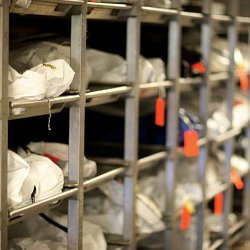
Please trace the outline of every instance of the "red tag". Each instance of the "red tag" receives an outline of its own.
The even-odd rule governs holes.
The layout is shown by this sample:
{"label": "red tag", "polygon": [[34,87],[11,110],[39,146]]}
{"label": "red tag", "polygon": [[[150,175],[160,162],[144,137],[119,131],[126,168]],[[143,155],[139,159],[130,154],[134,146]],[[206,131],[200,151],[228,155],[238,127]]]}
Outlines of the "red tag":
{"label": "red tag", "polygon": [[246,91],[248,90],[249,82],[247,74],[244,68],[241,68],[237,70],[240,81],[240,86],[242,90]]}
{"label": "red tag", "polygon": [[58,161],[63,161],[61,159],[52,155],[48,153],[44,153],[44,157],[45,156],[55,163],[60,162]]}
{"label": "red tag", "polygon": [[180,228],[181,230],[185,230],[189,228],[191,221],[191,214],[189,210],[186,206],[183,206],[181,209],[180,224]]}
{"label": "red tag", "polygon": [[158,126],[164,127],[165,123],[165,99],[164,99],[160,97],[159,96],[156,100],[155,111],[155,124]]}
{"label": "red tag", "polygon": [[187,157],[195,157],[199,155],[198,137],[198,132],[194,130],[189,130],[184,132],[184,155]]}
{"label": "red tag", "polygon": [[224,197],[223,193],[220,193],[216,195],[214,199],[214,214],[217,215],[222,215],[223,213],[223,209]]}
{"label": "red tag", "polygon": [[191,66],[193,70],[197,73],[205,73],[206,71],[206,69],[203,63],[202,62],[198,62],[191,65]]}
{"label": "red tag", "polygon": [[236,189],[240,190],[244,187],[244,183],[236,170],[231,170],[230,174],[230,178],[234,185],[235,185]]}

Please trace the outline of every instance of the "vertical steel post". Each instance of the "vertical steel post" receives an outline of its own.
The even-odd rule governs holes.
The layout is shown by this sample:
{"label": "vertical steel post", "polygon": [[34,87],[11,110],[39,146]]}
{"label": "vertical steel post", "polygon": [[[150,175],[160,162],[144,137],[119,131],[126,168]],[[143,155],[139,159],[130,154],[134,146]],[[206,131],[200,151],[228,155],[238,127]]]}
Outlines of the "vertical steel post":
{"label": "vertical steel post", "polygon": [[[173,81],[173,87],[169,91],[167,108],[168,106],[167,115],[168,118],[167,123],[166,133],[167,135],[166,146],[169,151],[169,156],[165,162],[165,180],[166,206],[166,217],[170,219],[167,223],[167,227],[165,233],[165,240],[164,249],[176,249],[176,226],[175,214],[176,210],[175,205],[175,186],[176,170],[175,172],[176,164],[178,141],[178,121],[179,99],[179,88],[180,66],[180,54],[181,48],[180,44],[181,38],[181,28],[180,23],[179,16],[178,16],[169,21],[168,55],[167,70],[167,75],[169,79]],[[175,7],[179,10],[180,6],[180,1],[174,1],[173,3]]]}
{"label": "vertical steel post", "polygon": [[77,183],[78,187],[78,192],[76,196],[70,198],[68,202],[68,249],[74,250],[77,249],[82,249],[83,207],[83,173],[84,141],[84,131],[85,97],[86,75],[85,67],[86,61],[85,57],[86,53],[86,10],[87,6],[86,1],[81,8],[80,12],[71,16],[71,65],[76,73],[73,81],[70,87],[75,90],[79,90],[80,100],[71,107],[70,106],[69,127],[69,181],[72,182]]}
{"label": "vertical steel post", "polygon": [[138,14],[140,7],[140,1],[133,7],[135,8],[132,16],[128,17],[127,24],[127,37],[126,48],[127,70],[127,81],[132,84],[132,89],[130,93],[126,98],[125,111],[125,135],[124,156],[125,160],[131,162],[124,180],[124,239],[129,240],[130,243],[127,249],[136,249],[136,204],[137,182],[137,178],[138,172],[137,168],[138,152],[138,128],[139,106],[139,66],[138,68],[139,63],[140,29],[140,22]]}
{"label": "vertical steel post", "polygon": [[7,234],[8,220],[7,190],[7,166],[8,162],[7,158],[8,150],[8,81],[9,45],[9,5],[8,1],[2,1],[0,4],[0,30],[1,34],[0,47],[0,56],[1,60],[0,67],[0,100],[1,104],[0,109],[0,127],[1,133],[0,152],[1,150],[0,159],[0,185],[1,189],[0,194],[0,231],[1,229],[0,238],[0,249],[7,249],[8,238]]}
{"label": "vertical steel post", "polygon": [[[200,86],[199,93],[199,118],[200,118],[204,128],[203,137],[207,139],[207,122],[209,110],[208,109],[210,98],[209,78],[210,72],[210,62],[211,40],[212,35],[211,32],[211,15],[210,17],[211,9],[211,1],[207,0],[203,2],[203,11],[205,18],[201,25],[201,44],[202,58],[206,68],[206,71],[203,75],[203,80]],[[202,249],[203,243],[203,239],[205,219],[206,213],[205,214],[207,204],[206,201],[206,176],[208,156],[208,147],[206,144],[200,147],[200,152],[198,158],[198,182],[200,183],[202,190],[202,196],[203,202],[197,206],[197,239],[196,250]]]}
{"label": "vertical steel post", "polygon": [[[230,0],[228,8],[228,14],[231,16],[232,20],[228,26],[227,29],[228,48],[229,54],[229,63],[228,74],[229,76],[226,87],[226,115],[230,122],[232,129],[233,116],[233,112],[232,114],[234,100],[235,82],[235,59],[234,55],[237,41],[237,28],[236,24],[237,6],[237,1]],[[227,190],[224,193],[224,202],[223,225],[223,230],[224,240],[223,249],[228,249],[228,243],[229,239],[228,230],[229,230],[228,217],[229,214],[232,210],[232,203],[233,189],[231,185],[229,185]],[[231,157],[233,152],[234,139],[232,138],[227,140],[224,145],[225,159],[224,178],[229,184],[230,180]]]}

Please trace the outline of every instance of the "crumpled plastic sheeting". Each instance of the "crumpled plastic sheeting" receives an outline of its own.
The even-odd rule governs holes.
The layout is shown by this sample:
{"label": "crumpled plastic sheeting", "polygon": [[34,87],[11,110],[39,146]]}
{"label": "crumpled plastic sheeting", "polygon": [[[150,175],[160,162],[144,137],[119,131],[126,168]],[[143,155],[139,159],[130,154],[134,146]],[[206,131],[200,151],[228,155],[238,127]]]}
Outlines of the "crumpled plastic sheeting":
{"label": "crumpled plastic sheeting", "polygon": [[[92,196],[85,198],[85,219],[101,226],[104,232],[117,234],[121,234],[123,231],[123,223],[124,219],[123,206],[123,184],[113,180],[100,186],[99,188],[106,196],[98,196],[95,194]],[[136,224],[138,229],[138,233],[150,233],[163,230],[165,226],[162,220],[162,216],[161,212],[159,208],[153,201],[153,200],[141,193],[139,193],[136,198],[136,210],[137,218]],[[116,218],[116,223],[114,223],[114,218]]]}
{"label": "crumpled plastic sheeting", "polygon": [[[9,226],[9,238],[11,239],[9,242],[9,250],[48,250],[52,249],[59,250],[67,250],[67,233],[59,229],[38,216],[29,219],[15,225]],[[94,250],[107,250],[107,245],[103,233],[100,228],[100,227],[92,223],[83,220],[83,238],[82,242],[83,246],[83,249]],[[53,217],[51,214],[47,215],[55,221],[64,226],[67,226],[67,216],[62,214],[58,212],[53,211]]]}
{"label": "crumpled plastic sheeting", "polygon": [[28,176],[24,181],[23,186],[21,191],[24,201],[28,201],[30,204],[30,199],[31,195],[30,190],[33,190],[34,186],[36,186],[36,190],[35,199],[37,201],[45,199],[53,196],[58,194],[62,192],[64,180],[62,170],[54,163],[46,157],[34,154],[30,154],[28,157],[24,158],[26,162],[30,165],[30,172]]}
{"label": "crumpled plastic sheeting", "polygon": [[31,196],[34,190],[34,187],[36,187],[36,191],[34,197],[36,201],[42,200],[62,192],[63,184],[64,180],[62,170],[55,164],[51,160],[46,157],[32,154],[27,157],[23,158],[14,152],[8,149],[8,205],[10,209],[20,207],[32,203]]}
{"label": "crumpled plastic sheeting", "polygon": [[[52,161],[54,158],[54,162],[60,166],[63,172],[64,176],[68,176],[68,158],[69,148],[67,144],[60,143],[54,142],[48,142],[41,141],[37,142],[31,142],[27,145],[26,145],[28,149],[32,150],[31,151],[41,155],[46,155],[47,157],[51,157]],[[97,166],[95,162],[84,157],[84,178],[91,178],[95,176],[97,171]],[[19,147],[18,153],[24,157],[27,154],[20,148]]]}
{"label": "crumpled plastic sheeting", "polygon": [[9,81],[8,92],[9,98],[16,100],[24,99],[25,100],[39,100],[47,98],[57,97],[63,93],[68,89],[70,85],[73,80],[75,73],[70,66],[66,61],[62,59],[52,61],[37,65],[37,66],[26,71],[22,74],[18,74],[15,70],[9,67]]}
{"label": "crumpled plastic sheeting", "polygon": [[[30,170],[30,165],[22,158],[14,152],[10,150],[8,150],[8,174],[7,172],[8,180],[8,189],[7,187],[8,193],[8,206],[11,208],[16,206],[20,204],[23,200],[23,198],[21,192],[21,188],[22,190],[24,180],[28,177]],[[31,191],[32,193],[33,188],[33,186]]]}
{"label": "crumpled plastic sheeting", "polygon": [[51,62],[41,64],[33,68],[31,68],[32,71],[44,76],[48,83],[45,95],[46,98],[57,97],[63,93],[68,89],[70,85],[73,80],[75,73],[70,66],[66,61],[62,59],[57,59],[59,60],[49,61]]}
{"label": "crumpled plastic sheeting", "polygon": [[[19,48],[11,50],[9,58],[10,60],[10,65],[15,68],[18,72],[22,72],[38,65],[41,64],[59,59],[63,59],[70,65],[70,46],[64,45],[58,43],[46,41],[42,41],[40,42],[35,42],[31,44],[25,45]],[[86,89],[88,86],[89,81],[91,74],[91,69],[87,62],[86,67]]]}

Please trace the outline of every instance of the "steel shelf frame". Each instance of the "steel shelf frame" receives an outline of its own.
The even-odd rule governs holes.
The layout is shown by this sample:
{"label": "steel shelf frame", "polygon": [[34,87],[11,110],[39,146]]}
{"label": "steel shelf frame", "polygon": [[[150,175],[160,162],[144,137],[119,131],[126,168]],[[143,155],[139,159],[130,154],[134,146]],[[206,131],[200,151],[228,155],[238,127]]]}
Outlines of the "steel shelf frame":
{"label": "steel shelf frame", "polygon": [[[83,143],[84,139],[84,127],[85,91],[85,72],[86,30],[86,15],[87,3],[80,0],[40,0],[44,5],[59,4],[68,5],[68,10],[72,7],[77,7],[71,14],[71,51],[70,64],[76,74],[71,85],[71,90],[79,94],[66,96],[35,102],[15,102],[9,103],[8,98],[8,88],[6,87],[8,82],[8,66],[9,20],[9,16],[11,12],[15,10],[15,0],[9,7],[9,1],[0,1],[0,26],[1,31],[0,56],[2,61],[1,66],[1,142],[0,185],[1,185],[0,198],[1,207],[0,212],[0,245],[0,249],[7,249],[8,241],[8,235],[7,230],[8,224],[13,224],[40,213],[56,206],[64,199],[68,198],[68,207],[69,211],[68,215],[68,249],[82,249],[82,229],[83,207],[83,173],[82,169],[83,161],[84,147]],[[75,187],[64,190],[62,193],[30,205],[19,208],[12,211],[8,211],[7,198],[7,178],[8,130],[8,120],[13,119],[20,119],[26,117],[52,113],[61,111],[65,104],[69,104],[69,182],[76,184]],[[9,114],[16,109],[25,109],[27,113],[21,115]],[[50,15],[59,16],[51,12]],[[38,14],[32,12],[28,14]]]}
{"label": "steel shelf frame", "polygon": [[[227,217],[231,210],[232,202],[232,185],[228,184],[230,179],[230,162],[233,151],[234,137],[240,133],[242,129],[232,128],[232,111],[236,77],[235,72],[234,53],[237,43],[239,25],[250,25],[250,17],[241,17],[237,15],[237,1],[229,0],[228,15],[214,15],[211,11],[212,0],[202,0],[202,13],[182,12],[180,0],[173,0],[169,9],[141,6],[141,0],[133,1],[108,1],[104,3],[97,3],[78,0],[37,0],[33,1],[49,8],[35,14],[30,9],[25,10],[15,6],[16,1],[12,0],[10,7],[8,1],[0,0],[0,28],[1,32],[0,49],[0,55],[2,62],[0,66],[1,105],[0,112],[1,143],[0,180],[0,223],[1,227],[0,240],[0,249],[7,249],[8,231],[8,225],[26,219],[28,213],[37,214],[58,205],[57,201],[68,198],[68,217],[69,221],[68,236],[68,249],[82,249],[82,237],[84,194],[105,182],[120,176],[124,177],[124,228],[123,233],[120,237],[121,242],[125,243],[122,249],[134,250],[137,246],[138,237],[136,229],[136,201],[138,173],[152,166],[154,162],[163,161],[165,168],[165,182],[166,208],[164,212],[166,223],[164,250],[176,249],[176,223],[179,215],[175,207],[176,162],[179,155],[177,139],[178,135],[178,114],[180,93],[183,86],[197,85],[199,92],[199,116],[205,130],[199,142],[200,153],[197,160],[198,180],[202,187],[203,201],[197,205],[197,237],[196,250],[202,250],[205,212],[208,200],[213,198],[216,192],[223,192],[225,196],[223,220],[223,238],[214,243],[209,249],[227,249],[232,242],[230,238],[233,229],[229,228]],[[55,105],[50,112],[47,108],[48,101],[44,100],[37,102],[8,103],[6,84],[8,80],[8,58],[9,12],[14,13],[49,15],[60,16],[71,15],[71,65],[77,74],[70,88],[78,94],[70,96],[64,96],[50,100],[50,104]],[[70,114],[69,149],[69,183],[74,183],[74,187],[57,196],[52,197],[40,202],[12,211],[8,211],[7,202],[7,180],[8,120],[56,112],[60,112],[65,105],[69,105]],[[85,93],[86,74],[85,70],[86,58],[86,29],[88,19],[105,20],[125,20],[127,27],[126,55],[127,63],[127,85],[93,91]],[[83,169],[82,171],[84,148],[84,130],[85,108],[118,100],[122,95],[125,99],[125,131],[124,154],[123,159],[108,159],[116,168],[104,174],[83,182]],[[221,185],[213,193],[206,190],[205,184],[209,142],[206,127],[212,84],[221,80],[226,81],[226,87],[227,116],[231,123],[231,129],[216,139],[214,143],[223,144],[226,157],[224,165],[224,174],[225,184]],[[166,100],[168,115],[171,119],[166,120],[167,125],[166,129],[167,137],[165,148],[157,153],[138,159],[139,102],[141,98],[154,95],[158,88],[164,88],[168,93]],[[142,22],[162,23],[168,26],[168,48],[167,81],[144,84],[139,83],[140,75],[139,66],[140,44],[140,30]],[[180,75],[181,30],[186,21],[192,24],[198,24],[201,28],[201,45],[202,58],[207,71],[200,77],[183,79]],[[211,40],[214,24],[223,24],[227,31],[228,47],[230,54],[228,71],[210,75],[210,64]],[[250,217],[250,203],[248,198],[250,194],[250,173],[246,173],[245,179],[244,200],[242,216],[243,220],[236,226],[237,232],[239,227],[247,232],[247,221]],[[17,115],[11,111],[20,108],[26,109],[26,113]],[[250,144],[250,127],[248,123],[245,128],[247,138]],[[250,146],[245,151],[246,158],[250,163]],[[61,12],[54,9],[58,5],[64,5]],[[250,50],[250,27],[249,29],[249,52]],[[114,9],[117,15],[110,15]]]}

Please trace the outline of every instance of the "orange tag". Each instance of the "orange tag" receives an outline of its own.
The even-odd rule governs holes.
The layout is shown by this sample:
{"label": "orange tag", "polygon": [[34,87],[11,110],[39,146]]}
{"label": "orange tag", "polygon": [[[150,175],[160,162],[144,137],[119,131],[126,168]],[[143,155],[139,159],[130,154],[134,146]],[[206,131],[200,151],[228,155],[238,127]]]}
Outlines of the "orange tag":
{"label": "orange tag", "polygon": [[223,213],[223,209],[224,197],[223,193],[220,193],[216,195],[214,199],[214,214],[217,215],[222,215]]}
{"label": "orange tag", "polygon": [[237,70],[237,73],[239,77],[241,89],[245,91],[248,90],[249,84],[249,79],[246,71],[244,67],[245,66],[239,66]]}
{"label": "orange tag", "polygon": [[185,230],[189,228],[191,221],[191,213],[187,207],[185,206],[184,205],[181,209],[180,224],[180,228],[181,230]]}
{"label": "orange tag", "polygon": [[195,157],[199,155],[198,138],[198,132],[194,130],[189,130],[184,132],[184,155],[187,157]]}
{"label": "orange tag", "polygon": [[236,170],[231,170],[230,174],[230,178],[234,185],[235,185],[236,189],[240,190],[244,187],[244,183]]}
{"label": "orange tag", "polygon": [[155,111],[155,124],[158,126],[164,127],[165,123],[165,99],[160,97],[159,96],[156,100]]}
{"label": "orange tag", "polygon": [[193,66],[191,66],[194,71],[198,73],[205,73],[206,71],[206,69],[203,63],[202,62],[198,62],[193,64],[191,65]]}

